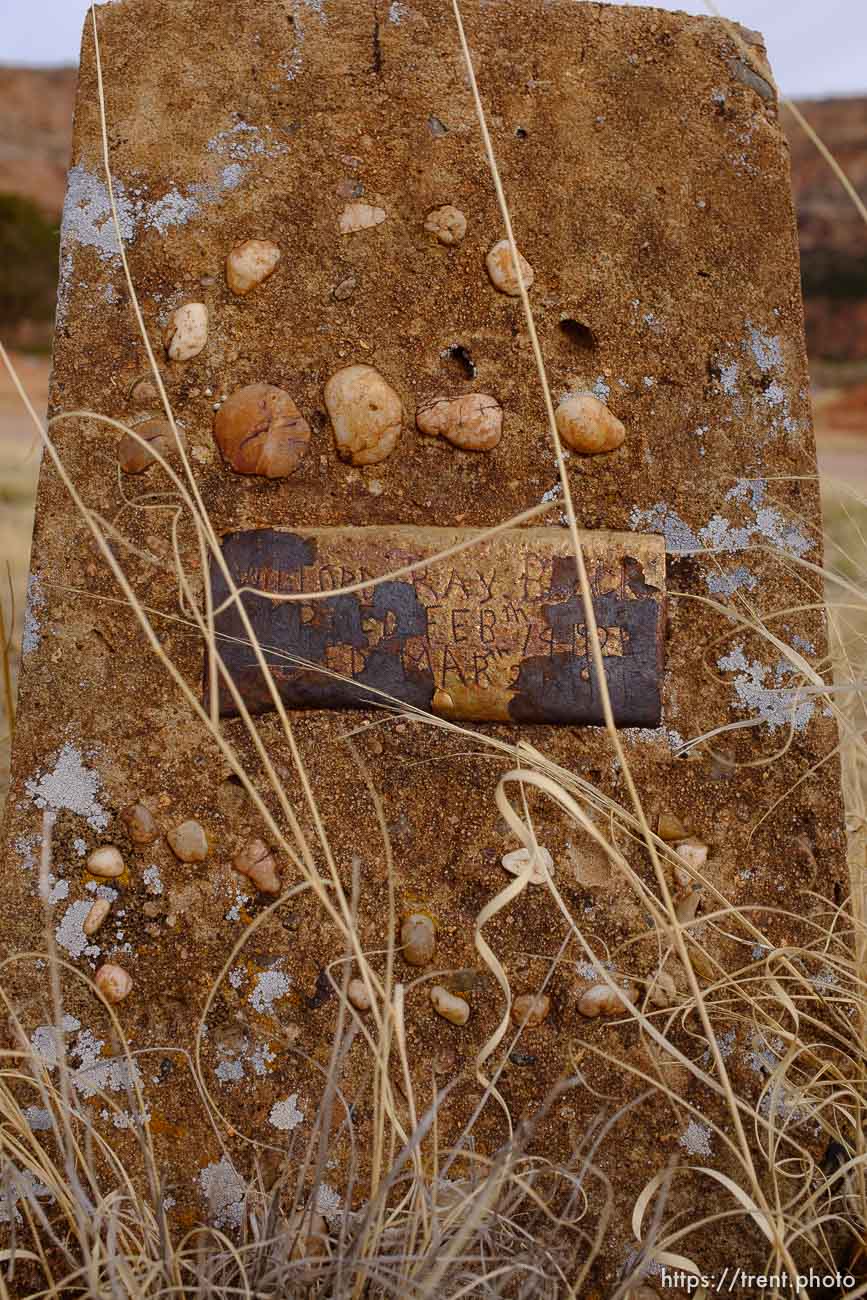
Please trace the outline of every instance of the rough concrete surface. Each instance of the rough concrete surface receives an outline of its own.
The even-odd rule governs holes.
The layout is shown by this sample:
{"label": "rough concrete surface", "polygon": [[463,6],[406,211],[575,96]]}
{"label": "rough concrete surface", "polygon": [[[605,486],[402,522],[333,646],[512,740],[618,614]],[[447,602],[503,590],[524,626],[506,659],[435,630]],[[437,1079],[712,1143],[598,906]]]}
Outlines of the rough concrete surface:
{"label": "rough concrete surface", "polygon": [[[732,901],[809,913],[808,888],[839,894],[846,879],[834,724],[809,699],[792,697],[795,674],[769,643],[726,619],[723,608],[775,615],[774,632],[814,663],[826,652],[820,586],[794,560],[821,561],[821,523],[810,420],[787,153],[768,81],[744,73],[739,52],[719,22],[655,10],[578,3],[466,3],[468,34],[521,250],[535,272],[530,294],[555,398],[581,387],[603,396],[628,433],[616,452],[568,461],[580,527],[665,535],[669,594],[662,727],[625,733],[635,779],[651,815],[670,808],[710,845],[714,879]],[[207,304],[209,341],[192,360],[164,363],[165,378],[215,530],[348,525],[488,526],[558,493],[553,457],[519,301],[492,288],[484,257],[503,233],[448,5],[123,0],[99,9],[113,172],[133,277],[155,348],[172,311],[186,300]],[[229,866],[238,845],[262,828],[206,736],[147,647],[51,465],[43,465],[39,487],[26,655],[4,843],[3,941],[6,952],[39,947],[42,922],[34,864],[43,804],[55,808],[54,921],[64,956],[88,974],[107,959],[128,969],[135,988],[118,1009],[138,1062],[159,1162],[171,1181],[179,1223],[200,1217],[224,1151],[195,1103],[183,1057],[211,983],[260,902]],[[438,921],[438,966],[476,966],[471,930],[478,911],[507,881],[499,857],[515,847],[492,802],[501,763],[440,731],[390,722],[360,738],[391,828],[399,906],[424,905]],[[282,1142],[287,1097],[310,1118],[334,1023],[335,999],[317,998],[319,971],[342,950],[325,917],[307,894],[255,935],[213,1004],[202,1069],[236,1132]],[[146,368],[107,213],[91,38],[85,33],[61,258],[62,279],[50,408],[133,417],[130,388]],[[120,483],[112,427],[77,417],[56,425],[56,444],[86,503],[132,544],[115,548],[185,680],[199,688],[204,648],[182,621],[171,563],[171,512],[135,508],[135,498],[160,490],[160,471]],[[360,929],[368,949],[385,945],[385,862],[373,807],[343,740],[346,715],[302,711],[293,722],[343,878],[361,860]],[[635,898],[541,798],[529,798],[539,839],[553,854],[560,889],[596,952],[626,976],[652,970],[655,943],[630,943],[648,924]],[[684,1113],[652,1101],[630,1112],[596,1156],[615,1192],[601,1270],[613,1279],[633,1248],[629,1216],[638,1190],[674,1155],[728,1168],[726,1153],[696,1133]],[[289,391],[313,430],[308,454],[288,480],[234,475],[212,442],[213,406],[240,386],[262,381]],[[525,1038],[530,1065],[507,1066],[499,1086],[515,1117],[528,1115],[588,1040],[633,1063],[645,1060],[634,1028],[580,1018],[573,951],[551,979],[552,1014]],[[322,395],[328,376],[355,361],[377,367],[408,412],[395,452],[361,470],[338,461]],[[463,1029],[435,1016],[424,986],[407,1001],[407,1033],[421,1102],[430,1098],[432,1054],[450,1045],[463,1072],[440,1118],[445,1142],[476,1102],[473,1056],[502,1015],[498,986],[483,975]],[[545,890],[529,889],[485,928],[517,992],[533,990],[566,933]],[[416,432],[412,414],[423,400],[473,391],[494,394],[504,409],[503,438],[490,453],[465,452]],[[623,1070],[584,1053],[586,1083],[556,1105],[538,1135],[538,1149],[561,1159],[593,1118],[634,1095]],[[479,731],[529,742],[619,800],[627,797],[605,735],[593,728],[479,727]],[[180,864],[163,839],[135,850],[117,814],[141,798],[165,829],[198,818],[214,841],[205,864]],[[117,842],[128,860],[108,922],[90,939],[80,926],[95,893],[83,857],[103,841]],[[223,279],[226,253],[249,237],[275,240],[283,254],[276,272],[246,298],[233,297]],[[106,1020],[91,995],[69,981],[70,1046],[85,1069],[89,1043],[110,1041]],[[763,1252],[740,1222],[720,1224],[695,1247],[709,1268]],[[311,821],[274,715],[258,723],[307,831]],[[744,1095],[759,1094],[748,1026],[738,1025],[728,1066]],[[467,215],[463,242],[446,247],[424,230],[429,212],[449,203]],[[491,1152],[507,1137],[501,1109],[490,1105],[474,1130],[478,1149]],[[340,214],[358,199],[386,212],[376,226],[340,235]],[[739,718],[753,721],[707,749],[676,758],[681,742]],[[726,967],[745,964],[750,951],[714,932],[704,942]],[[350,1054],[341,1087],[351,1101],[365,1064],[360,1045]],[[224,728],[259,777],[261,768],[236,719]],[[789,919],[766,915],[771,942],[798,938]],[[356,1140],[363,1151],[372,1117],[360,1093]],[[632,867],[650,882],[646,852],[624,840]],[[116,1124],[115,1147],[134,1161],[134,1136]],[[180,530],[188,567],[198,567],[191,529]],[[250,1149],[228,1137],[230,1156],[243,1171]],[[819,873],[792,846],[807,835]],[[340,1196],[344,1150],[329,1177]],[[768,766],[743,764],[785,750]]]}

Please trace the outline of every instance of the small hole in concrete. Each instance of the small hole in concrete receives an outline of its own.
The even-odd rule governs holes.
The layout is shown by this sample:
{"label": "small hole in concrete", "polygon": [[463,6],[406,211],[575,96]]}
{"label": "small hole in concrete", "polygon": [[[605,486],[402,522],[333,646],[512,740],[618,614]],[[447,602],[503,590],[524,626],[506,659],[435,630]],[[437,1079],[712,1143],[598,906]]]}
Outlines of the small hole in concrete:
{"label": "small hole in concrete", "polygon": [[528,132],[524,127],[518,126],[515,131],[515,135],[517,138],[522,140],[528,138]]}
{"label": "small hole in concrete", "polygon": [[595,336],[591,328],[582,320],[570,317],[565,317],[560,319],[559,326],[560,330],[563,334],[574,347],[583,351],[594,351],[597,345]]}
{"label": "small hole in concrete", "polygon": [[463,376],[468,379],[476,377],[476,366],[468,350],[460,344],[455,344],[446,349],[444,356],[451,362],[455,368],[459,368]]}

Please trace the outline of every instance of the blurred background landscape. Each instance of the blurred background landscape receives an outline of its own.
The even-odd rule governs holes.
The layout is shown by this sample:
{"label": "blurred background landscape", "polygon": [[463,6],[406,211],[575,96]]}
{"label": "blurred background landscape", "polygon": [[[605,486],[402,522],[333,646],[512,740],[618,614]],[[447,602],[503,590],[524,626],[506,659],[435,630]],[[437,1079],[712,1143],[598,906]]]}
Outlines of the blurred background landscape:
{"label": "blurred background landscape", "polygon": [[[784,107],[780,117],[791,144],[794,195],[797,208],[814,412],[831,545],[827,563],[861,575],[867,512],[835,488],[837,481],[867,496],[867,227],[822,157]],[[0,337],[11,352],[22,379],[39,412],[46,407],[57,271],[59,228],[70,147],[76,68],[0,67]],[[29,557],[30,533],[39,453],[28,421],[5,371],[0,374],[0,542],[2,598],[8,633],[11,620],[12,669],[16,668]],[[867,96],[800,101],[799,107],[842,166],[863,198],[867,201]],[[9,745],[0,743],[0,804],[4,792]],[[6,719],[0,725],[0,739],[9,732]]]}

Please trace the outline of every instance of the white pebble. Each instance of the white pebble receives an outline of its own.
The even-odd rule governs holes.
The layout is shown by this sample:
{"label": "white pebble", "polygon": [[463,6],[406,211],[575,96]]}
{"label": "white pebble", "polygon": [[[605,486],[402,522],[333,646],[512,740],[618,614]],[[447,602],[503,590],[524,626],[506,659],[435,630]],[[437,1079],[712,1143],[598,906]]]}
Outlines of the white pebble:
{"label": "white pebble", "polygon": [[[495,288],[508,296],[520,296],[520,287],[519,280],[515,273],[509,240],[505,239],[494,244],[487,255],[486,262],[488,273]],[[518,263],[524,287],[529,290],[535,279],[533,268],[518,251]]]}
{"label": "white pebble", "polygon": [[166,350],[170,360],[185,361],[197,356],[205,347],[208,337],[208,311],[205,304],[196,302],[182,304],[172,315],[164,335]]}
{"label": "white pebble", "polygon": [[363,465],[377,463],[387,458],[396,447],[401,429],[403,413],[400,397],[372,366],[357,364],[342,369],[330,377],[325,386],[324,397],[334,432],[339,455],[354,465]]}
{"label": "white pebble", "polygon": [[527,848],[521,848],[504,854],[501,859],[502,866],[513,875],[520,875],[526,868],[528,863],[532,862],[532,869],[529,879],[529,883],[539,885],[544,884],[553,872],[554,863],[550,852],[543,846],[537,845],[534,853],[531,858],[531,851]]}
{"label": "white pebble", "polygon": [[383,208],[374,206],[362,201],[348,203],[341,214],[338,223],[339,233],[343,235],[374,227],[386,221],[386,213]]}
{"label": "white pebble", "polygon": [[[620,997],[605,984],[598,984],[586,990],[578,1001],[578,1011],[587,1018],[595,1018],[601,1015],[611,1016],[625,1013],[626,1009]],[[635,1003],[638,994],[630,985],[621,990],[627,1001]]]}
{"label": "white pebble", "polygon": [[441,985],[434,985],[430,992],[431,1001],[438,1014],[455,1025],[465,1025],[470,1015],[469,1004],[461,997],[452,994]]}
{"label": "white pebble", "polygon": [[416,415],[416,423],[422,433],[433,436],[439,435],[461,449],[475,451],[488,451],[496,447],[501,438],[503,413],[499,402],[491,395],[474,393],[456,397],[438,397],[430,399],[419,406]]}
{"label": "white pebble", "polygon": [[251,880],[260,892],[275,895],[280,892],[280,878],[277,872],[275,859],[266,844],[260,839],[256,838],[249,841],[235,856],[232,863],[234,870]]}
{"label": "white pebble", "polygon": [[166,837],[173,852],[178,859],[185,862],[198,862],[203,860],[207,857],[209,850],[209,844],[207,834],[201,824],[194,820],[187,820],[169,832]]}
{"label": "white pebble", "polygon": [[270,240],[249,239],[231,249],[226,262],[226,278],[228,286],[234,295],[243,296],[272,275],[280,261],[281,253],[279,246]]}
{"label": "white pebble", "polygon": [[108,1003],[118,1003],[128,996],[132,989],[132,979],[124,969],[111,963],[106,963],[97,970],[94,979],[96,986]]}
{"label": "white pebble", "polygon": [[697,873],[703,869],[707,861],[709,850],[707,845],[696,839],[689,839],[678,844],[675,851],[677,855],[683,862],[689,871]]}
{"label": "white pebble", "polygon": [[87,868],[91,875],[102,878],[114,878],[123,874],[125,867],[123,859],[118,849],[112,845],[105,845],[91,852],[86,861]]}
{"label": "white pebble", "polygon": [[463,212],[451,205],[444,205],[430,212],[424,224],[424,229],[435,236],[443,245],[452,246],[459,244],[464,238],[467,230],[467,220]]}
{"label": "white pebble", "polygon": [[99,898],[94,902],[83,923],[83,932],[89,936],[95,934],[100,928],[110,911],[111,903],[108,899]]}

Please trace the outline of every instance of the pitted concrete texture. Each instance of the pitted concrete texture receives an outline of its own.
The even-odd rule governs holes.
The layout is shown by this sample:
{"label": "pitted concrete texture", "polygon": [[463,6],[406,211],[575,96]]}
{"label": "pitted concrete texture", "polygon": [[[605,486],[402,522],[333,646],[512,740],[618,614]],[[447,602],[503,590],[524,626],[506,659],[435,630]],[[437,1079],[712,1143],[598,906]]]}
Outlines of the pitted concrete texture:
{"label": "pitted concrete texture", "polygon": [[[651,816],[668,809],[711,846],[710,875],[732,902],[752,905],[772,944],[806,938],[815,890],[841,898],[846,880],[835,728],[779,651],[725,614],[774,616],[773,632],[814,665],[826,655],[821,585],[798,561],[821,564],[821,532],[787,153],[760,44],[752,71],[720,22],[656,10],[544,0],[465,0],[467,31],[520,248],[535,273],[530,296],[555,398],[586,388],[605,400],[628,433],[617,451],[567,460],[581,528],[662,534],[667,546],[668,613],[661,728],[623,733],[634,775]],[[125,0],[98,8],[112,168],[130,267],[202,496],[217,532],[358,525],[486,528],[546,499],[561,523],[557,475],[519,301],[492,286],[485,255],[504,235],[448,4],[197,0]],[[225,1154],[196,1101],[184,1056],[209,989],[238,937],[263,906],[230,859],[263,826],[140,633],[49,463],[39,481],[27,643],[3,853],[2,934],[6,953],[41,945],[36,859],[43,806],[56,810],[52,895],[61,954],[89,974],[106,959],[126,968],[135,986],[118,1011],[136,1056],[154,1142],[183,1224],[207,1213],[207,1189],[222,1179],[226,1227],[236,1220],[251,1149],[227,1131]],[[426,908],[438,924],[437,968],[478,967],[472,928],[478,912],[508,881],[500,856],[519,847],[500,819],[492,795],[503,766],[482,739],[523,739],[619,801],[628,797],[605,735],[595,728],[474,725],[480,741],[394,721],[357,737],[391,827],[398,908]],[[203,1074],[234,1132],[285,1145],[287,1128],[310,1125],[336,1016],[321,971],[344,950],[324,912],[307,892],[256,932],[220,988],[203,1043]],[[155,411],[133,386],[146,369],[107,207],[92,41],[85,28],[64,236],[51,412],[89,410],[129,420]],[[575,1006],[584,986],[574,943],[550,980],[551,1011],[498,1082],[514,1117],[527,1116],[578,1060],[585,1082],[556,1104],[536,1135],[534,1150],[565,1161],[597,1114],[612,1112],[640,1090],[617,1061],[652,1069],[634,1027],[582,1019]],[[204,647],[183,618],[171,558],[172,511],[139,508],[166,485],[159,470],[119,479],[113,427],[78,416],[55,425],[55,442],[89,509],[115,526],[112,544],[185,680],[200,689]],[[370,951],[387,944],[387,880],[375,810],[346,744],[347,714],[304,711],[292,720],[343,879],[361,862],[360,936]],[[553,856],[559,889],[595,952],[625,978],[647,979],[658,955],[645,910],[627,885],[541,796],[528,795],[537,835]],[[653,1097],[622,1117],[595,1157],[615,1197],[598,1279],[607,1287],[634,1247],[629,1219],[638,1190],[674,1156],[735,1172],[724,1146],[684,1111]],[[240,386],[264,382],[289,392],[312,432],[296,472],[275,480],[234,473],[213,442],[214,409]],[[443,1047],[455,1050],[460,1079],[442,1107],[440,1139],[448,1144],[479,1098],[473,1058],[503,1014],[499,986],[482,971],[462,1029],[435,1016],[424,983],[407,997],[407,1038],[421,1109],[431,1098],[430,1062]],[[351,364],[372,365],[399,396],[405,414],[396,447],[382,462],[356,468],[338,459],[322,393],[329,376]],[[566,931],[546,889],[531,887],[484,930],[518,994],[537,988]],[[125,1110],[124,1071],[107,1065],[109,1027],[93,997],[68,980],[69,1045],[81,1074],[80,1103],[98,1119],[97,1075]],[[473,392],[493,395],[503,408],[503,437],[490,451],[465,451],[414,427],[419,404]],[[749,1223],[728,1219],[689,1246],[707,1269],[764,1260],[764,1243]],[[243,298],[230,293],[223,274],[228,251],[250,237],[280,245],[277,270]],[[185,301],[208,307],[208,342],[191,360],[167,361],[161,331]],[[755,1100],[764,1079],[751,1064],[749,1027],[713,1012],[737,1090]],[[358,1039],[340,1077],[363,1153],[372,1130],[365,1049]],[[256,722],[307,833],[312,821],[274,714]],[[201,822],[213,840],[205,863],[179,863],[163,834],[188,818]],[[97,887],[84,873],[85,854],[107,840],[122,848],[127,875]],[[139,799],[153,810],[164,837],[138,849],[128,839],[119,811]],[[492,1154],[508,1136],[500,1107],[488,1104],[475,1128],[476,1149]],[[466,216],[465,237],[446,245],[425,226],[431,211],[449,204]],[[704,935],[709,953],[728,970],[749,962],[725,925]],[[739,719],[754,722],[680,758],[681,742]],[[110,917],[92,937],[81,926],[96,892],[112,899]],[[262,767],[237,718],[224,728],[259,781]],[[725,1125],[719,1105],[678,1069],[686,1098]],[[643,881],[653,884],[645,849],[624,834],[619,845]],[[135,1164],[134,1116],[125,1117],[111,1142]],[[194,530],[180,526],[182,558],[201,585]],[[338,1143],[330,1187],[344,1196],[347,1148]],[[682,1051],[700,1057],[705,1048],[688,1028],[671,1030]],[[674,1181],[670,1206],[691,1207],[696,1185]],[[703,1210],[733,1206],[705,1179]],[[48,1018],[30,1005],[31,1030]]]}

